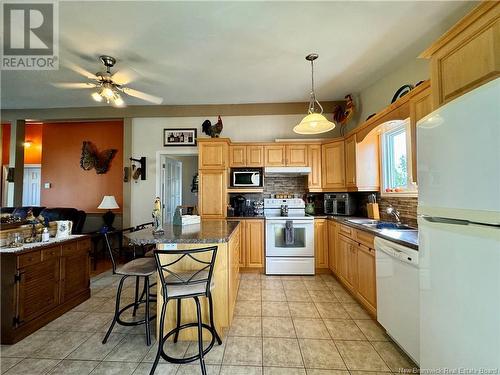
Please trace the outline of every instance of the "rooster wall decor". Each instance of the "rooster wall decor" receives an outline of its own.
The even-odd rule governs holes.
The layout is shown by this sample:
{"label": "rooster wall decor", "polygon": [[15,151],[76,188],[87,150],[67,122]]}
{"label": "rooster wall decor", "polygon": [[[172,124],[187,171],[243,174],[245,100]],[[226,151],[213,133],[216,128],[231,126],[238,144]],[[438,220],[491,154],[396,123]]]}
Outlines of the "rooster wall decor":
{"label": "rooster wall decor", "polygon": [[351,119],[355,111],[355,105],[352,96],[349,94],[345,96],[346,102],[345,106],[335,105],[333,112],[333,118],[336,123],[340,125],[340,129],[341,135],[344,135],[345,127],[350,119]]}
{"label": "rooster wall decor", "polygon": [[92,142],[88,141],[83,142],[80,164],[81,168],[88,171],[95,168],[97,174],[105,174],[109,170],[110,164],[117,152],[117,149],[110,149],[99,152],[96,147]]}
{"label": "rooster wall decor", "polygon": [[213,126],[211,123],[208,119],[203,122],[202,127],[202,132],[208,135],[213,138],[218,138],[221,133],[223,129],[223,125],[222,121],[221,116],[218,116],[218,121]]}

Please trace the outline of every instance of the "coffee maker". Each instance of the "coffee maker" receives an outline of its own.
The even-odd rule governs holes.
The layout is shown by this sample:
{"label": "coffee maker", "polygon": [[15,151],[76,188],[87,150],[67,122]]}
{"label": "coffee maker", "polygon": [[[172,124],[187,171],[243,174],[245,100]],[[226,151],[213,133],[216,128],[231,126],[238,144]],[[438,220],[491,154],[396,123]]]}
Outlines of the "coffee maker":
{"label": "coffee maker", "polygon": [[234,209],[234,216],[247,216],[247,199],[242,195],[238,195],[232,198],[231,199],[231,205]]}

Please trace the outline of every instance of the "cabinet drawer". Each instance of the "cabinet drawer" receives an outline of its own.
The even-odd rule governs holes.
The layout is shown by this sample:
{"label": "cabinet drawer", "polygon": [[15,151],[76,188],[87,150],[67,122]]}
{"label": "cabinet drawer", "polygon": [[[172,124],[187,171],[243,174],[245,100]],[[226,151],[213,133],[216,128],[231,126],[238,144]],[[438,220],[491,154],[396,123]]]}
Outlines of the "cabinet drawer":
{"label": "cabinet drawer", "polygon": [[41,250],[41,260],[44,261],[49,259],[54,258],[60,257],[61,253],[61,247],[59,246],[55,246],[57,247],[53,247]]}
{"label": "cabinet drawer", "polygon": [[18,260],[18,268],[23,268],[40,262],[41,260],[41,251],[39,250],[35,251],[24,254],[19,255]]}
{"label": "cabinet drawer", "polygon": [[82,240],[77,242],[78,249],[84,251],[84,250],[89,251],[90,251],[91,247],[91,242],[89,238]]}
{"label": "cabinet drawer", "polygon": [[78,252],[78,245],[76,241],[74,241],[72,242],[66,243],[62,245],[62,256],[66,256],[71,255]]}
{"label": "cabinet drawer", "polygon": [[367,232],[360,230],[354,230],[354,239],[358,242],[368,247],[369,248],[373,248],[374,246],[374,236],[371,234]]}
{"label": "cabinet drawer", "polygon": [[353,232],[353,228],[350,227],[343,224],[340,224],[339,227],[339,233],[340,233],[348,237],[352,237]]}
{"label": "cabinet drawer", "polygon": [[362,244],[359,244],[359,250],[364,252],[364,253],[368,254],[372,256],[375,256],[375,250],[372,248],[366,246]]}

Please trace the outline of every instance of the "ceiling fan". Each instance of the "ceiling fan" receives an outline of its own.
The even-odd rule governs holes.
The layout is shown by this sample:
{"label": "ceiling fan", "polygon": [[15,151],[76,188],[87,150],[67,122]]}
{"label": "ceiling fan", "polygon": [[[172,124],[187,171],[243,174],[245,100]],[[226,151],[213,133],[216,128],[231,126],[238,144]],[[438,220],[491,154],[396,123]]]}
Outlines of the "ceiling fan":
{"label": "ceiling fan", "polygon": [[123,76],[120,71],[111,74],[111,68],[117,63],[114,57],[106,55],[101,55],[99,59],[105,67],[105,71],[101,71],[93,74],[78,66],[73,64],[67,64],[68,67],[79,74],[95,82],[81,83],[53,83],[53,86],[57,87],[73,89],[95,89],[91,96],[95,101],[100,102],[104,101],[109,104],[119,107],[125,106],[125,102],[122,97],[121,93],[155,104],[162,104],[163,98],[148,94],[138,90],[125,86],[130,80]]}

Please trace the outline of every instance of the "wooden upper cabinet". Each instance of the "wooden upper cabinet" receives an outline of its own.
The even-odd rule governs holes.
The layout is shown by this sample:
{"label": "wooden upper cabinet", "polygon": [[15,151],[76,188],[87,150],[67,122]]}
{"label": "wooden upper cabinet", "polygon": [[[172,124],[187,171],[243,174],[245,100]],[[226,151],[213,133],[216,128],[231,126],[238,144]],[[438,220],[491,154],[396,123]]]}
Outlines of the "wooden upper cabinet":
{"label": "wooden upper cabinet", "polygon": [[356,133],[345,139],[345,160],[346,186],[348,191],[378,191],[380,186],[379,169],[379,138],[376,131],[372,131],[359,142]]}
{"label": "wooden upper cabinet", "polygon": [[345,151],[345,161],[346,187],[351,188],[357,188],[356,181],[356,136],[355,134],[345,139],[345,145],[344,143]]}
{"label": "wooden upper cabinet", "polygon": [[265,145],[264,148],[264,154],[265,166],[286,166],[286,154],[285,149],[286,149],[285,145]]}
{"label": "wooden upper cabinet", "polygon": [[322,186],[321,182],[321,173],[322,175],[321,166],[321,145],[317,144],[318,145],[309,145],[307,154],[308,156],[308,165],[311,169],[311,172],[308,177],[308,185],[309,191],[321,191]]}
{"label": "wooden upper cabinet", "polygon": [[260,167],[264,166],[264,147],[259,145],[247,145],[246,148],[246,166],[251,167]]}
{"label": "wooden upper cabinet", "polygon": [[228,167],[228,142],[226,139],[222,139],[198,139],[199,161],[199,169],[220,169]]}
{"label": "wooden upper cabinet", "polygon": [[341,190],[345,189],[345,173],[344,150],[344,140],[329,143],[322,145],[322,185],[324,190],[326,189]]}
{"label": "wooden upper cabinet", "polygon": [[410,126],[411,132],[410,136],[411,140],[411,150],[412,172],[412,177],[414,182],[417,182],[417,122],[428,114],[432,112],[433,109],[432,104],[431,89],[429,80],[428,82],[423,83],[424,87],[422,87],[421,91],[410,98]]}
{"label": "wooden upper cabinet", "polygon": [[291,144],[286,146],[286,166],[308,166],[307,150],[308,151],[307,145],[303,144]]}
{"label": "wooden upper cabinet", "polygon": [[420,56],[431,60],[432,103],[435,110],[441,105],[499,76],[500,70],[500,2],[490,1],[482,2],[425,51]]}
{"label": "wooden upper cabinet", "polygon": [[227,213],[227,169],[221,170],[199,170],[199,182],[198,207],[201,218],[225,218]]}
{"label": "wooden upper cabinet", "polygon": [[247,165],[246,157],[247,151],[247,146],[243,145],[231,145],[229,147],[230,167],[246,167]]}
{"label": "wooden upper cabinet", "polygon": [[328,232],[327,223],[326,219],[314,219],[314,237],[315,259],[315,268],[329,268],[328,237]]}

